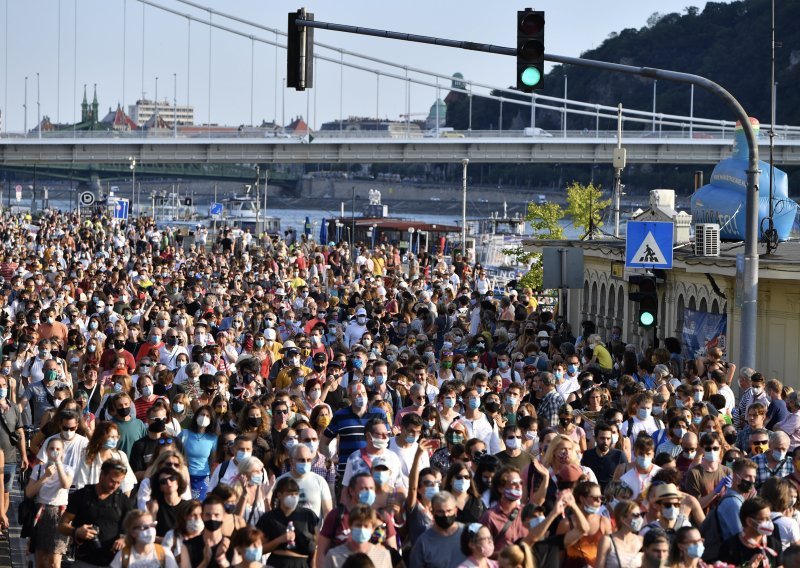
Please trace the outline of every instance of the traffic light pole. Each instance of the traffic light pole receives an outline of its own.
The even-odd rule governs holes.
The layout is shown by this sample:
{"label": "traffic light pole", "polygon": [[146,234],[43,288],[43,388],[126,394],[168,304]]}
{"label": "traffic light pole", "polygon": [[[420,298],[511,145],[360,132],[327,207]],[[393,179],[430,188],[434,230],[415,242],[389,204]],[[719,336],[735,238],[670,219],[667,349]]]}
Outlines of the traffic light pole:
{"label": "traffic light pole", "polygon": [[[739,367],[756,368],[757,311],[759,262],[758,249],[758,192],[757,177],[759,173],[758,164],[758,147],[754,131],[745,110],[734,96],[720,85],[702,76],[656,68],[634,66],[544,53],[546,61],[644,77],[659,80],[695,85],[722,99],[734,114],[742,126],[748,148],[747,191],[745,214],[746,219],[745,236],[745,253],[743,279],[743,299],[740,338]],[[307,27],[449,47],[517,57],[517,49],[468,41],[452,40],[430,36],[426,36],[340,24],[302,19],[297,18],[294,23],[299,27]]]}

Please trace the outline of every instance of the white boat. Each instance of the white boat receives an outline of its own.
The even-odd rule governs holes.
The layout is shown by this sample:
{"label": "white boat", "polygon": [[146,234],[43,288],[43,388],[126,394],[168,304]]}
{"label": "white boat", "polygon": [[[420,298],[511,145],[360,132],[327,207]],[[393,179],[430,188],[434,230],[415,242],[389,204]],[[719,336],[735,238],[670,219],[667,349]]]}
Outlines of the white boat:
{"label": "white boat", "polygon": [[504,251],[515,248],[522,245],[522,238],[525,233],[525,218],[518,214],[512,217],[508,216],[505,202],[502,216],[496,212],[487,218],[483,218],[467,220],[467,227],[474,240],[475,248],[473,258],[483,266],[489,274],[507,280],[514,279],[525,273],[527,268],[516,261],[514,256],[507,255]]}
{"label": "white boat", "polygon": [[271,234],[280,234],[280,217],[266,215],[266,211],[259,209],[259,204],[255,197],[247,193],[231,196],[223,201],[223,219],[228,225],[244,230],[249,229],[254,233],[260,233],[265,232]]}

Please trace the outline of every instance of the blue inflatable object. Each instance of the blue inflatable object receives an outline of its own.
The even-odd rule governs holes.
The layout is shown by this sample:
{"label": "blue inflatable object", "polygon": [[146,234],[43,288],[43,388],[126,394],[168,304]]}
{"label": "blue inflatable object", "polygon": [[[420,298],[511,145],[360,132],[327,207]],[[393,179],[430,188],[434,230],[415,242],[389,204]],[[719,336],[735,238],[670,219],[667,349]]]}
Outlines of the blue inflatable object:
{"label": "blue inflatable object", "polygon": [[[732,156],[722,160],[715,166],[711,176],[711,182],[697,190],[691,198],[692,223],[718,223],[720,227],[720,239],[727,241],[741,241],[745,239],[746,173],[748,162],[748,149],[742,126],[737,124],[734,139]],[[773,168],[773,221],[779,240],[784,241],[789,238],[795,218],[798,205],[788,197],[788,175],[778,168]],[[763,231],[768,227],[769,205],[769,164],[763,161],[759,161],[760,174],[758,179],[759,191],[759,208],[758,217],[759,239],[763,239]],[[751,123],[758,134],[759,122],[751,117]]]}

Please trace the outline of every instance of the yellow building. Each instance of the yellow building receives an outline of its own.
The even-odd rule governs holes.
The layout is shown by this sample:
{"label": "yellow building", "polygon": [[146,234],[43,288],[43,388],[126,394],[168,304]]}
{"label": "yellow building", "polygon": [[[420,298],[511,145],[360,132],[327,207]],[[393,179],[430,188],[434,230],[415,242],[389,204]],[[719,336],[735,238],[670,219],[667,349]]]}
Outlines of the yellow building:
{"label": "yellow building", "polygon": [[[665,281],[658,284],[660,302],[657,329],[659,339],[671,336],[681,338],[685,308],[712,313],[726,313],[728,318],[727,341],[728,360],[738,364],[742,292],[736,277],[737,255],[743,256],[743,243],[722,243],[719,256],[696,256],[690,244],[674,250],[674,269],[657,272],[664,275]],[[782,243],[774,254],[760,257],[757,345],[757,369],[770,378],[774,377],[795,388],[800,388],[800,258],[800,243]],[[629,275],[643,273],[641,269],[624,269],[625,241],[596,240],[592,241],[530,241],[525,248],[538,251],[543,246],[576,247],[584,250],[584,279],[583,290],[570,290],[568,321],[576,335],[580,332],[580,322],[587,319],[596,322],[599,335],[609,338],[612,326],[621,326],[624,341],[637,344],[651,343],[652,330],[644,330],[637,325],[637,304],[628,300]]]}

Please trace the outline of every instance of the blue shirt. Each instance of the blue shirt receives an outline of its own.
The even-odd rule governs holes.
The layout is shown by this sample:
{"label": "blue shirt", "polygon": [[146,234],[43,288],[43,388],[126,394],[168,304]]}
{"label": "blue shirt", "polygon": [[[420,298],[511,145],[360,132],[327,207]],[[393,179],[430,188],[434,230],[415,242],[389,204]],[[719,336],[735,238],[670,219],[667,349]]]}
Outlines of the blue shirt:
{"label": "blue shirt", "polygon": [[767,411],[765,423],[765,428],[772,430],[774,429],[775,425],[784,420],[789,414],[785,401],[781,399],[777,399],[772,401],[769,405]]}
{"label": "blue shirt", "polygon": [[217,446],[217,438],[214,434],[208,433],[196,433],[187,429],[182,431],[179,436],[184,446],[184,454],[187,460],[189,474],[193,476],[210,475],[210,468],[209,463],[213,454],[216,450]]}
{"label": "blue shirt", "polygon": [[730,489],[720,502],[714,514],[716,514],[719,522],[722,541],[726,541],[734,535],[738,535],[743,529],[739,516],[739,512],[744,501],[743,495]]}
{"label": "blue shirt", "polygon": [[[337,469],[343,474],[348,459],[351,454],[366,447],[367,443],[365,437],[365,427],[368,421],[374,418],[379,418],[386,422],[387,418],[383,410],[377,409],[367,410],[361,418],[352,411],[352,407],[349,406],[334,413],[331,422],[322,434],[331,439],[338,437],[338,460]],[[391,425],[387,423],[387,427],[391,429]]]}

